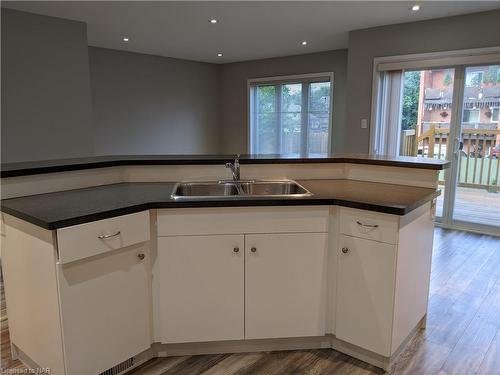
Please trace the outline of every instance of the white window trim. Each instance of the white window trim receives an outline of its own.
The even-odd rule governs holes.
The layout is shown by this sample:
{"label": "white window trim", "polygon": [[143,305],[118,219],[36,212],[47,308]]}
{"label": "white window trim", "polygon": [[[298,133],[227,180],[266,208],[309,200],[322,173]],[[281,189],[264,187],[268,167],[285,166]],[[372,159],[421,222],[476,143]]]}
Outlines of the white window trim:
{"label": "white window trim", "polygon": [[393,70],[404,70],[452,67],[459,65],[486,65],[492,63],[498,63],[500,60],[500,45],[495,47],[437,52],[380,57],[374,58],[373,65],[372,90],[369,136],[370,141],[369,150],[369,154],[376,154],[377,138],[377,116],[379,104],[380,78],[382,71]]}
{"label": "white window trim", "polygon": [[303,80],[329,77],[331,87],[330,96],[330,107],[328,131],[329,131],[328,146],[328,151],[332,152],[333,121],[334,103],[334,97],[335,93],[334,84],[334,72],[322,72],[318,73],[314,73],[294,75],[275,76],[247,79],[247,154],[252,154],[251,143],[252,138],[251,129],[251,110],[252,106],[251,93],[251,87],[260,83],[268,83],[272,84],[274,82],[284,81]]}

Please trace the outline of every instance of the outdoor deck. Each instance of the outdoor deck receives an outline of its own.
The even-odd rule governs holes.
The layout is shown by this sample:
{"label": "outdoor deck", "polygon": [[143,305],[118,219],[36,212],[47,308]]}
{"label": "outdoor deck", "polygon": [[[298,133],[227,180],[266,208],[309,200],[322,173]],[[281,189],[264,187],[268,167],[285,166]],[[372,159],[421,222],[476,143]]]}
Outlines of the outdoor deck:
{"label": "outdoor deck", "polygon": [[[484,189],[462,187],[458,187],[457,189],[454,213],[454,219],[457,220],[476,223],[478,224],[495,225],[500,227],[500,192],[492,193]],[[438,197],[436,210],[438,214],[442,212],[443,194]]]}

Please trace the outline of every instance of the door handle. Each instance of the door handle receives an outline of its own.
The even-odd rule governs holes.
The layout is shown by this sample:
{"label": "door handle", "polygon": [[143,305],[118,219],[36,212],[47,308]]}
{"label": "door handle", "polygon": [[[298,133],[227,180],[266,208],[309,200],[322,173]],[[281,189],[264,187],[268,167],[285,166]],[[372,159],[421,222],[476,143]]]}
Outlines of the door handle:
{"label": "door handle", "polygon": [[463,149],[463,140],[462,142],[459,138],[455,138],[455,141],[453,153],[456,156],[458,156],[461,150],[462,151]]}

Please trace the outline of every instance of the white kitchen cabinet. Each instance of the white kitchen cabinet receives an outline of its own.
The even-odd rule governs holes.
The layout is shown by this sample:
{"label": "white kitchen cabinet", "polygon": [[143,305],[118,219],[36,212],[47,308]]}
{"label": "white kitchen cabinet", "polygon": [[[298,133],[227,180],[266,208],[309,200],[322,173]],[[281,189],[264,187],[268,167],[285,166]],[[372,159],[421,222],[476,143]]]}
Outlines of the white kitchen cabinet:
{"label": "white kitchen cabinet", "polygon": [[327,233],[289,233],[287,234],[258,234],[245,236],[245,339],[252,339],[292,337],[320,336],[325,334],[327,250]]}
{"label": "white kitchen cabinet", "polygon": [[396,245],[389,244],[340,234],[338,253],[337,284],[336,337],[342,340],[387,357],[391,355],[391,340],[394,303],[396,251]]}
{"label": "white kitchen cabinet", "polygon": [[66,374],[79,375],[98,374],[123,362],[149,348],[152,343],[150,297],[151,274],[149,270],[149,248],[143,243],[65,264],[57,264],[57,276],[59,285],[63,338],[66,367]]}
{"label": "white kitchen cabinet", "polygon": [[158,241],[158,256],[159,330],[159,336],[162,343],[200,342],[244,339],[244,235],[205,235],[203,236],[182,236],[160,237]]}

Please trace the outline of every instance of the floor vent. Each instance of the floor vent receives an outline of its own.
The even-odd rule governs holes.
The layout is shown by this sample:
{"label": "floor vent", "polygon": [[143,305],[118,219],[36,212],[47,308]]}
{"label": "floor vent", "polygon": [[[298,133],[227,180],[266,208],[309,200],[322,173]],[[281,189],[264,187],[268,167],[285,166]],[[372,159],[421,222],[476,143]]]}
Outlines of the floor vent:
{"label": "floor vent", "polygon": [[113,367],[100,373],[99,375],[117,375],[125,371],[134,365],[134,361],[133,357],[132,357]]}

